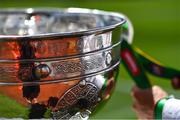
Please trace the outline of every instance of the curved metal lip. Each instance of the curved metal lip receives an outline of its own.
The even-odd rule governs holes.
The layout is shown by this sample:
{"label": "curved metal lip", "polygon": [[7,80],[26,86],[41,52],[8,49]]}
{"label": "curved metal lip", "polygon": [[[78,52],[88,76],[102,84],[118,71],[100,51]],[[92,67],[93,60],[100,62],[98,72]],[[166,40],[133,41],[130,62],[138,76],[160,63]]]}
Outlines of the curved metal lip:
{"label": "curved metal lip", "polygon": [[[107,26],[96,28],[94,28],[82,31],[74,32],[75,31],[71,32],[51,33],[47,33],[34,35],[26,35],[22,36],[16,35],[0,35],[0,42],[5,42],[5,40],[10,40],[14,41],[26,39],[32,39],[57,37],[67,37],[78,36],[82,36],[91,34],[96,33],[101,33],[101,32],[113,29],[120,25],[121,25],[126,22],[125,18],[122,15],[115,12],[108,12],[100,10],[94,9],[76,8],[68,8],[64,9],[56,8],[35,8],[17,9],[12,9],[8,8],[10,9],[0,9],[0,12],[6,13],[11,12],[15,13],[18,12],[26,14],[31,14],[40,12],[47,13],[45,12],[50,13],[50,12],[59,13],[63,13],[61,12],[68,13],[90,14],[99,15],[103,15],[114,16],[120,19],[120,21],[115,24]],[[4,40],[1,40],[2,39]]]}
{"label": "curved metal lip", "polygon": [[0,86],[11,85],[13,86],[18,85],[31,86],[35,85],[50,84],[64,82],[72,81],[80,79],[85,79],[85,78],[94,76],[100,74],[107,72],[114,69],[116,67],[120,64],[120,59],[117,63],[108,68],[101,70],[97,72],[90,73],[85,75],[72,77],[68,78],[60,79],[55,80],[57,79],[51,80],[41,81],[25,82],[17,83],[19,82],[0,82]]}

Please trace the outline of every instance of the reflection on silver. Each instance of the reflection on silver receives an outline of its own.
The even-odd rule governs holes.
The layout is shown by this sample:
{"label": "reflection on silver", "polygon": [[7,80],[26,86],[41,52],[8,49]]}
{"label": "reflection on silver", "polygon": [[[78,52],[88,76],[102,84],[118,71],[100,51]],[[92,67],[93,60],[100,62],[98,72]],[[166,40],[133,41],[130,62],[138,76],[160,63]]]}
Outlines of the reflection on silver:
{"label": "reflection on silver", "polygon": [[51,33],[52,32],[68,32],[66,31],[70,32],[75,31],[79,30],[77,31],[82,31],[92,28],[96,27],[96,16],[90,15],[92,16],[86,15],[81,15],[77,16],[72,14],[68,15],[69,14],[62,14],[59,18],[59,16],[52,17],[51,19],[51,23],[52,27],[49,29]]}
{"label": "reflection on silver", "polygon": [[44,64],[39,64],[41,65],[36,66],[34,70],[34,75],[35,73],[36,78],[41,79],[39,78],[44,78],[48,77],[51,72],[50,67],[49,69],[48,65]]}
{"label": "reflection on silver", "polygon": [[5,15],[1,17],[2,18],[0,19],[5,18],[3,19],[5,22],[4,26],[0,26],[2,27],[0,28],[3,34],[7,35],[11,35],[15,34],[20,35],[32,35],[46,33],[48,32],[49,22],[49,18],[45,16],[32,16],[28,18],[28,16],[26,16],[22,14],[23,15],[11,15],[5,16]]}
{"label": "reflection on silver", "polygon": [[[113,25],[117,25],[122,22],[124,22],[121,15],[108,12],[96,11],[88,11],[88,13],[83,13],[84,10],[79,10],[68,12],[68,8],[67,10],[46,10],[40,9],[34,10],[31,14],[27,11],[20,10],[16,9],[17,10],[2,10],[0,11],[1,17],[0,15],[0,20],[4,20],[6,24],[3,24],[1,28],[0,29],[6,29],[0,34],[12,35],[12,32],[7,31],[11,29],[7,29],[10,28],[14,30],[13,35],[24,35],[22,36],[31,35],[35,35],[49,33],[62,33],[73,32],[86,31],[92,29],[110,26]],[[27,32],[27,34],[22,34],[18,31],[24,31],[22,30],[30,31],[32,32]]]}
{"label": "reflection on silver", "polygon": [[109,65],[112,61],[112,57],[110,52],[106,54],[106,64]]}
{"label": "reflection on silver", "polygon": [[80,39],[78,44],[81,51],[85,53],[86,52],[94,51],[95,50],[99,50],[103,48],[107,48],[107,47],[111,46],[112,39],[111,38],[112,34],[111,32],[107,32],[107,33],[97,35],[93,34],[94,35],[85,36]]}
{"label": "reflection on silver", "polygon": [[85,111],[76,113],[76,114],[69,119],[70,120],[88,120],[89,119],[89,115],[92,113],[88,110]]}

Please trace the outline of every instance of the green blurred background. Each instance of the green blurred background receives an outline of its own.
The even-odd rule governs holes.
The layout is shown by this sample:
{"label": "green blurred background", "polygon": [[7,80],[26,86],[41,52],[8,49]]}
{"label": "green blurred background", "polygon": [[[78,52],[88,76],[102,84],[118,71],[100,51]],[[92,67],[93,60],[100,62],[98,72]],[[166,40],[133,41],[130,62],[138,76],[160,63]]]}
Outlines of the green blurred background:
{"label": "green blurred background", "polygon": [[[99,9],[108,11],[112,11],[121,12],[128,16],[134,25],[135,33],[133,45],[137,46],[152,56],[166,65],[180,70],[180,7],[180,0],[31,0],[27,1],[21,0],[17,1],[13,0],[9,1],[5,0],[0,0],[0,8],[5,8],[9,7],[12,8],[22,7],[20,8],[33,7],[59,7],[63,8],[72,7],[78,7],[95,9]],[[121,65],[121,70],[118,82],[114,93],[112,97],[105,107],[101,111],[91,118],[96,119],[131,119],[136,118],[135,114],[131,108],[132,104],[132,100],[130,94],[131,88],[134,84],[133,82],[124,69]],[[2,104],[2,101],[7,101],[9,100],[5,97],[0,96],[0,113],[2,113],[3,108],[6,106],[7,110],[4,117],[8,116],[9,111],[13,111],[13,115],[14,117],[23,116],[24,113],[22,112],[20,107],[16,106],[14,102],[8,102],[7,106]],[[160,79],[149,75],[152,83],[162,86],[170,94],[174,94],[178,98],[180,98],[179,90],[173,90],[169,81],[164,79]],[[18,116],[15,114],[19,114]]]}

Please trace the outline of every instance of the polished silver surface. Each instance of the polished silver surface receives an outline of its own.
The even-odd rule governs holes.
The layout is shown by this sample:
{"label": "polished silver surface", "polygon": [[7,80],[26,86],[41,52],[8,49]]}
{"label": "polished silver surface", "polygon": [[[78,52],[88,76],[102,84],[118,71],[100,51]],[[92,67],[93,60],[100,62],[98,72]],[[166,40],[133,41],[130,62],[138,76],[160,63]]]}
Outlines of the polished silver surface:
{"label": "polished silver surface", "polygon": [[[79,8],[58,9],[36,9],[31,8],[27,9],[2,9],[0,10],[1,18],[1,29],[7,28],[6,27],[3,21],[10,16],[17,16],[15,17],[19,22],[14,21],[19,24],[14,26],[12,25],[11,27],[16,29],[17,30],[14,34],[8,33],[2,33],[2,34],[1,38],[8,39],[15,38],[13,39],[20,38],[25,38],[23,37],[30,38],[39,38],[61,36],[73,36],[86,35],[104,31],[108,30],[113,29],[118,26],[123,24],[125,21],[124,17],[120,14],[112,12],[107,12],[94,9],[94,10]],[[58,21],[54,23],[56,23],[61,25],[65,27],[63,28],[56,28],[59,30],[55,31],[52,31],[53,28],[51,27],[50,31],[46,32],[47,31],[36,31],[38,32],[31,35],[27,34],[19,34],[18,30],[22,30],[20,29],[25,27],[24,26],[27,26],[27,32],[29,27],[30,26],[26,25],[26,21],[28,21],[32,18],[34,23],[36,19],[35,20],[36,15],[38,16],[41,21],[40,23],[43,24],[42,19],[42,18],[47,17],[46,21],[45,19],[45,23],[49,22],[51,17]],[[71,24],[72,23],[74,23],[77,27],[78,25],[77,29],[70,30]],[[80,24],[84,24],[87,26],[86,29],[81,29],[82,25]],[[88,21],[94,19],[93,22],[88,23]],[[80,20],[83,23],[78,24]],[[64,17],[64,21],[61,22],[61,19],[63,19]],[[84,18],[89,18],[87,19],[84,22]],[[65,28],[64,32],[60,31]],[[20,22],[22,18],[24,21]],[[62,25],[66,23],[66,26]],[[22,27],[21,28],[21,24],[23,24]],[[19,16],[23,16],[24,17],[19,17]],[[21,19],[19,21],[18,17],[19,18]],[[90,23],[90,27],[88,26]],[[37,28],[40,26],[36,26]],[[30,28],[32,28],[31,25]],[[47,27],[46,25],[45,28]]]}
{"label": "polished silver surface", "polygon": [[120,63],[120,50],[122,29],[122,25],[125,21],[125,18],[121,14],[96,10],[83,9],[79,8],[57,9],[30,9],[4,9],[0,10],[0,94],[7,96],[11,99],[15,100],[25,108],[29,105],[31,106],[27,115],[27,118],[43,118],[45,115],[54,119],[87,119],[97,106],[109,98],[115,85],[118,72],[118,66]]}

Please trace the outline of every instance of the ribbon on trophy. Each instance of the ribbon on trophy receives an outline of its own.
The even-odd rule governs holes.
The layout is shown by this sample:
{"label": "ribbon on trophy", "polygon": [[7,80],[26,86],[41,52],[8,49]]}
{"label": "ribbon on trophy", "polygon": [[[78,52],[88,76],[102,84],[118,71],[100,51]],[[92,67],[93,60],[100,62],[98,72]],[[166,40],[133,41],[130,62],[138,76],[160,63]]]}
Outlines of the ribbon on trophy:
{"label": "ribbon on trophy", "polygon": [[[146,74],[146,71],[151,74],[155,76],[171,80],[171,83],[174,89],[179,89],[180,87],[180,70],[177,70],[166,66],[161,63],[150,56],[148,55],[140,49],[136,47],[131,45],[133,33],[130,33],[131,28],[133,32],[133,30],[131,22],[130,22],[128,18],[127,21],[124,25],[123,28],[123,34],[121,38],[122,40],[122,45],[120,55],[121,53],[122,62],[128,72],[133,79],[137,86],[142,89],[147,89],[151,87],[151,84]],[[168,97],[161,100],[157,103],[155,108],[154,111],[154,118],[157,119],[161,119],[162,117],[162,113],[164,102],[168,99]]]}
{"label": "ribbon on trophy", "polygon": [[[140,49],[132,45],[131,45],[129,41],[133,41],[127,39],[131,39],[126,36],[131,36],[133,35],[129,35],[129,29],[133,29],[131,23],[127,23],[130,22],[127,18],[127,22],[123,25],[123,35],[125,35],[121,37],[122,39],[122,43],[121,52],[122,62],[128,72],[135,82],[138,87],[144,89],[149,88],[151,85],[149,80],[146,74],[146,71],[151,74],[155,76],[171,80],[171,83],[174,89],[179,89],[180,87],[180,70],[177,70],[173,68],[168,67],[164,65],[150,56],[148,55]],[[132,37],[130,38],[132,39]]]}

